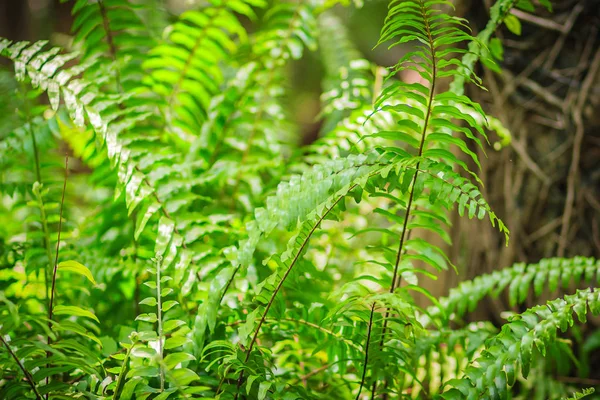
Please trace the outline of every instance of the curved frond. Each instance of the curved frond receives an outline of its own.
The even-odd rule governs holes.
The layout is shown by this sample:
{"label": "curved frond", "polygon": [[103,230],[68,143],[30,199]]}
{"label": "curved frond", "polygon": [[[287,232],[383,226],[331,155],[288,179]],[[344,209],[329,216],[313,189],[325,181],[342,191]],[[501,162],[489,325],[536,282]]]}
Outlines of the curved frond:
{"label": "curved frond", "polygon": [[439,397],[446,399],[477,399],[483,397],[494,399],[508,399],[508,388],[514,385],[516,377],[519,372],[526,378],[529,373],[534,357],[539,354],[544,358],[547,348],[555,341],[559,331],[564,332],[574,324],[574,312],[581,323],[586,323],[588,311],[593,315],[598,315],[600,311],[600,300],[598,294],[591,289],[586,289],[560,299],[551,301],[546,304],[534,307],[521,314],[509,318],[509,322],[502,327],[502,331],[486,343],[486,348],[478,358],[465,370],[463,378],[448,381],[444,386],[450,388]]}
{"label": "curved frond", "polygon": [[235,13],[241,14],[251,19],[257,18],[252,6],[265,6],[264,1],[231,0],[233,1],[214,1],[213,4],[200,10],[191,10],[183,13],[175,24],[170,27],[167,40],[151,50],[148,59],[144,61],[143,68],[149,72],[144,82],[157,94],[166,100],[162,106],[168,124],[181,137],[191,141],[199,132],[201,126],[207,117],[207,110],[211,100],[219,91],[224,80],[222,71],[223,65],[237,49],[239,41],[246,41],[246,32]]}
{"label": "curved frond", "polygon": [[[566,288],[572,283],[578,284],[582,282],[589,283],[600,277],[600,261],[590,258],[576,257],[571,259],[559,258],[542,259],[539,263],[531,264],[519,263],[507,268],[489,274],[481,275],[472,280],[462,282],[455,288],[451,289],[447,297],[439,299],[445,315],[460,319],[467,313],[473,311],[482,299],[488,296],[496,297],[507,288],[510,307],[523,303],[531,292],[537,298],[547,289],[551,292],[555,292],[559,287]],[[433,308],[429,310],[432,315],[438,315],[440,311]]]}

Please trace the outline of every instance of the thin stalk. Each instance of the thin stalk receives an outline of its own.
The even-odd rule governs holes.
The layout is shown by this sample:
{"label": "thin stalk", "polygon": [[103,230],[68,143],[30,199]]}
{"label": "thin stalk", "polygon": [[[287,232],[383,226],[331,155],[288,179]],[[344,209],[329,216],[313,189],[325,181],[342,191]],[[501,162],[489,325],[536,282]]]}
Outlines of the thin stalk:
{"label": "thin stalk", "polygon": [[121,388],[124,384],[125,374],[126,376],[127,364],[128,364],[132,349],[135,347],[136,343],[134,342],[128,350],[122,364],[113,394],[112,399],[114,400],[118,400]]}
{"label": "thin stalk", "polygon": [[[49,232],[41,191],[38,197],[38,203],[40,208],[43,236],[43,243],[46,253],[48,263],[44,271],[45,298],[47,306],[49,306],[49,300],[48,296],[49,290],[49,273],[52,263],[52,259]],[[39,152],[35,135],[32,128],[32,119],[31,117],[29,103],[25,93],[23,94],[24,100],[24,106],[26,117],[26,122],[25,127],[30,136],[34,155],[34,161],[36,177],[37,182],[42,185],[41,169],[40,164]]]}
{"label": "thin stalk", "polygon": [[[51,322],[53,315],[53,306],[55,291],[56,279],[58,267],[59,248],[61,240],[62,224],[64,205],[65,195],[67,183],[68,175],[68,154],[65,158],[65,168],[63,188],[60,209],[59,217],[58,234],[52,278],[52,282],[50,296],[50,301],[48,313],[48,318],[49,320],[48,325],[51,329]],[[50,341],[50,337],[48,337],[48,341]]]}
{"label": "thin stalk", "polygon": [[[58,263],[59,249],[61,240],[62,224],[64,206],[64,202],[67,182],[68,174],[68,154],[65,157],[65,167],[63,188],[60,208],[59,217],[58,235],[57,240],[54,264],[52,276],[52,282],[50,294],[50,300],[48,310],[48,326],[50,332],[52,329],[53,307],[55,290],[56,278],[58,267]],[[49,333],[47,339],[47,344],[51,345],[51,338]],[[49,381],[49,377],[46,377],[46,385]],[[49,359],[50,355],[48,350],[46,354]],[[46,394],[46,399],[49,399],[49,394]]]}
{"label": "thin stalk", "polygon": [[[109,53],[111,58],[113,62],[117,63],[117,50],[113,38],[113,32],[110,26],[110,23],[106,7],[103,0],[98,0],[97,4],[99,8],[102,19],[103,27],[106,33],[106,37],[107,43],[109,47]],[[118,91],[123,94],[123,88],[122,88],[120,72],[118,68],[115,68],[115,79]]]}
{"label": "thin stalk", "polygon": [[355,400],[359,400],[362,389],[364,385],[367,371],[368,367],[367,368],[369,354],[370,342],[372,330],[374,312],[375,308],[375,304],[374,302],[371,308],[369,321],[368,326],[367,337],[365,347],[365,353],[364,362],[361,380],[358,392]]}
{"label": "thin stalk", "polygon": [[[431,33],[427,12],[421,0],[421,10],[429,42],[429,46],[432,68],[432,78],[427,106],[426,114],[421,134],[420,147],[419,145],[418,156],[421,157],[423,152],[425,140],[429,122],[431,116],[436,85],[436,80],[437,70],[434,43],[433,37]],[[393,273],[392,282],[389,293],[394,293],[395,289],[401,284],[401,276],[398,276],[398,270],[404,247],[408,222],[411,215],[411,209],[414,199],[414,194],[415,186],[418,176],[421,162],[416,163],[416,170],[412,180],[407,207],[397,253],[395,265]],[[389,309],[387,309],[384,320],[381,339],[379,347],[383,347],[387,327],[387,323],[389,315]],[[375,380],[372,387],[372,398],[376,396],[377,380]]]}
{"label": "thin stalk", "polygon": [[160,383],[160,391],[163,392],[164,391],[165,377],[164,367],[162,362],[163,358],[163,337],[162,314],[162,307],[161,284],[161,258],[157,258],[156,265],[156,277],[157,299],[158,336],[159,342],[159,355],[160,363],[159,367]]}
{"label": "thin stalk", "polygon": [[40,395],[31,375],[21,362],[1,335],[0,336],[0,340],[4,345],[9,353],[15,361],[24,374],[27,382],[31,386],[32,390],[35,395],[37,400],[43,400],[42,396]]}
{"label": "thin stalk", "polygon": [[[313,234],[324,219],[331,211],[345,196],[340,196],[318,220],[314,225],[302,244],[274,291],[269,300],[269,301],[255,330],[251,341],[246,353],[244,363],[248,362],[252,351],[258,337],[260,330],[266,319],[268,313],[277,295],[294,266],[299,259],[302,252],[308,243]],[[242,384],[244,376],[244,371],[242,370],[238,378],[236,394],[234,399],[237,400],[239,396],[240,388]],[[355,183],[348,191],[349,192],[357,186]]]}

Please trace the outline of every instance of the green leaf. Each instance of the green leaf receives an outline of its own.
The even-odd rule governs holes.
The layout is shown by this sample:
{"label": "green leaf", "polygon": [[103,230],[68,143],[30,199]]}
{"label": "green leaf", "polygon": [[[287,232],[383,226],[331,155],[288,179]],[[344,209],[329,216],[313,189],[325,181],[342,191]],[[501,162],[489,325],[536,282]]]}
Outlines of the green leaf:
{"label": "green leaf", "polygon": [[492,38],[489,44],[489,48],[491,53],[494,58],[501,61],[504,60],[504,49],[501,40],[497,38]]}
{"label": "green leaf", "polygon": [[169,320],[164,322],[163,327],[163,333],[167,333],[181,326],[187,325],[184,321],[180,320]]}
{"label": "green leaf", "polygon": [[79,316],[89,318],[94,320],[100,322],[96,316],[91,312],[80,307],[74,306],[66,306],[58,305],[53,307],[53,313],[56,315],[60,315]]}
{"label": "green leaf", "polygon": [[69,261],[63,261],[58,264],[58,271],[64,271],[76,273],[85,277],[93,284],[96,285],[96,282],[90,270],[86,267],[80,263],[76,261],[71,260]]}
{"label": "green leaf", "polygon": [[164,363],[167,369],[171,370],[175,368],[178,364],[197,359],[193,355],[182,352],[178,353],[172,353],[167,355],[164,359]]}
{"label": "green leaf", "polygon": [[507,16],[506,17],[504,21],[506,26],[509,30],[511,32],[519,36],[521,35],[521,23],[519,19],[515,16],[511,14]]}
{"label": "green leaf", "polygon": [[154,313],[145,313],[138,315],[135,320],[137,321],[141,321],[146,322],[153,323],[157,322],[157,315]]}
{"label": "green leaf", "polygon": [[167,338],[164,345],[164,349],[168,350],[171,349],[179,347],[185,345],[183,344],[191,343],[191,340],[184,336],[174,336]]}
{"label": "green leaf", "polygon": [[165,312],[172,308],[174,306],[180,303],[177,303],[179,302],[173,300],[169,300],[162,303],[162,311]]}
{"label": "green leaf", "polygon": [[268,381],[264,381],[260,383],[258,393],[258,400],[263,400],[266,398],[268,391],[272,384],[273,383]]}
{"label": "green leaf", "polygon": [[160,256],[164,255],[168,245],[171,241],[175,226],[174,222],[167,218],[163,216],[159,221],[157,239],[156,237],[155,247],[154,251],[156,255]]}
{"label": "green leaf", "polygon": [[152,297],[148,297],[139,302],[140,305],[147,305],[153,307],[157,305],[157,301],[156,298]]}

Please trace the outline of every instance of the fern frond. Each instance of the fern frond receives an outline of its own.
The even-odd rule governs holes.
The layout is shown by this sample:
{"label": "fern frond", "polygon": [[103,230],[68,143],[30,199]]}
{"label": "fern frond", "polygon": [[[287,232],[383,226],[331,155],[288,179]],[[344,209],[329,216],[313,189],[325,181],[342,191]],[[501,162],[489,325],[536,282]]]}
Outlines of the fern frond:
{"label": "fern frond", "polygon": [[514,385],[517,373],[520,371],[525,378],[528,376],[536,349],[543,358],[546,354],[546,348],[556,340],[558,331],[564,332],[574,324],[573,312],[577,315],[580,322],[586,323],[588,311],[593,315],[598,315],[600,311],[600,300],[597,293],[590,289],[586,289],[560,299],[551,301],[544,305],[533,307],[522,314],[511,317],[508,323],[503,326],[501,332],[486,344],[486,348],[482,353],[466,370],[463,378],[451,380],[444,385],[451,388],[444,393],[439,398],[450,399],[462,398],[473,399],[484,397],[492,399],[508,399],[508,388]]}
{"label": "fern frond", "polygon": [[[470,34],[465,20],[447,15],[438,9],[445,2],[414,0],[402,1],[391,1],[378,44],[390,41],[390,47],[410,42],[415,42],[415,49],[407,53],[392,69],[392,75],[405,70],[415,70],[426,84],[395,82],[384,88],[375,105],[376,110],[390,110],[407,115],[405,119],[399,121],[397,129],[376,133],[372,137],[404,142],[404,148],[382,146],[383,150],[400,154],[414,154],[418,162],[413,173],[405,176],[401,184],[407,194],[404,199],[396,198],[397,203],[404,214],[401,218],[395,216],[396,211],[386,214],[398,223],[399,237],[397,250],[383,249],[390,255],[388,263],[392,273],[389,291],[392,295],[399,286],[404,264],[412,258],[421,259],[438,269],[445,267],[433,259],[422,258],[423,249],[414,249],[411,253],[407,247],[411,240],[410,232],[421,225],[415,221],[415,210],[424,205],[431,214],[441,216],[436,209],[436,190],[430,198],[432,206],[428,207],[420,202],[424,187],[432,187],[433,183],[430,179],[438,173],[422,174],[421,170],[427,171],[432,165],[435,169],[441,164],[447,164],[451,168],[458,164],[476,180],[478,176],[446,149],[452,144],[479,165],[476,154],[472,152],[462,138],[454,136],[452,132],[459,132],[481,146],[479,139],[471,133],[472,128],[485,138],[485,133],[469,113],[464,113],[453,104],[457,103],[486,118],[480,107],[469,99],[448,92],[436,93],[438,80],[447,76],[463,75],[479,86],[481,81],[478,77],[465,74],[460,68],[464,65],[452,55],[464,52],[456,46],[460,42],[476,40]],[[451,202],[459,198],[459,212],[464,212],[466,202],[470,202],[469,216],[473,217],[478,206],[476,199],[479,195],[474,185],[467,181],[458,184],[467,188],[463,195],[456,193]],[[380,344],[381,349],[384,345],[389,310],[385,314]],[[440,250],[424,242],[430,254],[440,254]],[[377,394],[377,379],[373,379],[372,395]],[[475,189],[473,201],[468,201],[471,187]],[[506,227],[499,221],[500,230],[508,234]],[[452,120],[467,124],[467,128],[462,128]],[[386,377],[384,381],[386,390],[389,382]],[[489,215],[493,224],[497,217]],[[359,392],[364,384],[364,379],[360,384]],[[390,256],[395,253],[394,259]]]}
{"label": "fern frond", "polygon": [[[411,398],[418,398],[426,392],[431,396],[439,393],[443,383],[449,380],[462,377],[462,371],[478,356],[484,347],[485,341],[497,334],[499,330],[488,322],[476,322],[459,329],[444,329],[428,331],[428,335],[417,336],[416,340],[412,367],[418,380],[414,380],[408,375],[399,387],[406,391],[410,390]],[[421,382],[427,383],[424,389]]]}
{"label": "fern frond", "polygon": [[[131,129],[127,135],[121,135],[124,131],[145,121],[151,114],[144,106],[134,107],[125,111],[120,108],[121,96],[103,96],[91,83],[76,77],[86,69],[85,64],[64,68],[65,63],[73,58],[73,55],[58,55],[59,49],[55,48],[48,51],[42,51],[44,43],[39,42],[29,46],[23,42],[13,44],[4,39],[0,44],[0,51],[9,58],[14,61],[21,77],[28,76],[33,86],[47,91],[53,109],[57,110],[62,99],[71,118],[76,125],[83,127],[88,123],[91,125],[101,145],[105,146],[108,159],[113,167],[118,173],[120,187],[126,195],[126,201],[129,213],[133,212],[143,201],[146,209],[141,213],[138,231],[143,230],[150,217],[160,209],[168,217],[169,211],[160,200],[159,194],[165,195],[173,193],[177,186],[172,186],[157,192],[152,186],[161,180],[171,175],[174,171],[160,171],[161,163],[170,162],[174,155],[171,151],[158,143],[159,137],[137,135],[136,129]],[[147,154],[148,148],[162,148],[163,152]],[[145,174],[144,170],[148,167],[154,167],[159,173]]]}
{"label": "fern frond", "polygon": [[490,9],[490,18],[486,26],[477,36],[477,42],[473,42],[469,43],[468,50],[464,55],[461,61],[462,67],[462,73],[455,75],[454,79],[450,86],[450,91],[457,95],[464,95],[464,86],[475,65],[476,61],[482,57],[487,57],[487,46],[493,33],[495,32],[497,27],[502,23],[504,18],[509,14],[510,10],[519,2],[515,0],[498,0]]}
{"label": "fern frond", "polygon": [[318,22],[320,31],[319,42],[326,74],[323,84],[324,89],[321,99],[323,105],[320,117],[327,117],[323,131],[328,132],[327,126],[335,126],[338,118],[345,116],[345,111],[350,111],[372,102],[374,81],[372,71],[375,67],[361,56],[349,39],[345,28],[339,19],[332,13],[326,12],[319,16]]}
{"label": "fern frond", "polygon": [[[285,142],[290,142],[290,137],[281,134],[292,135],[294,128],[287,117],[281,103],[284,98],[286,86],[285,68],[291,60],[300,59],[305,47],[313,49],[317,46],[314,37],[316,22],[310,5],[304,2],[292,3],[285,2],[272,6],[264,16],[266,22],[264,28],[256,34],[251,46],[253,59],[241,66],[235,78],[229,82],[222,95],[214,98],[208,111],[209,118],[203,127],[199,139],[193,143],[187,162],[199,165],[195,175],[209,171],[208,175],[218,179],[218,185],[227,189],[236,200],[239,186],[253,182],[251,193],[263,191],[263,178],[259,174],[264,171],[277,174],[276,166],[287,152]],[[248,210],[252,198],[241,198],[242,205]]]}
{"label": "fern frond", "polygon": [[82,61],[94,60],[93,68],[86,69],[85,74],[88,79],[98,78],[106,72],[105,67],[110,64],[109,72],[113,77],[113,81],[115,85],[114,92],[126,93],[136,88],[142,78],[141,64],[145,54],[154,43],[148,31],[136,12],[140,6],[128,0],[99,0],[92,2],[85,0],[75,0],[72,10],[74,18],[72,29],[75,33],[73,45],[82,49]]}
{"label": "fern frond", "polygon": [[239,13],[251,19],[256,19],[255,13],[251,6],[264,7],[264,1],[233,0],[225,2],[215,0],[212,5],[199,10],[186,11],[171,28],[166,42],[159,45],[150,51],[150,56],[142,65],[149,73],[145,80],[155,93],[166,100],[162,106],[168,124],[183,138],[195,137],[206,117],[210,101],[219,91],[223,78],[221,70],[222,65],[237,48],[236,38],[242,41],[246,41],[246,31],[234,13]]}
{"label": "fern frond", "polygon": [[[474,311],[479,302],[487,296],[496,297],[508,287],[509,303],[511,307],[524,302],[533,288],[534,297],[539,297],[546,288],[551,292],[555,292],[559,287],[566,288],[572,283],[578,284],[582,282],[592,283],[594,279],[600,279],[600,261],[590,258],[576,257],[571,259],[558,258],[542,259],[539,263],[531,264],[519,263],[507,268],[488,274],[481,275],[470,281],[463,281],[455,288],[451,289],[448,297],[440,299],[442,310],[446,316],[454,315],[457,319],[462,318],[466,313]],[[436,310],[435,307],[429,310],[432,315],[439,315],[440,310]]]}
{"label": "fern frond", "polygon": [[276,195],[267,198],[265,208],[258,208],[255,212],[255,220],[248,223],[246,230],[248,234],[248,239],[241,243],[235,264],[219,272],[219,277],[211,287],[211,294],[208,301],[203,304],[200,315],[209,316],[202,319],[204,326],[201,331],[207,326],[214,330],[216,318],[216,312],[224,294],[240,268],[246,268],[252,264],[253,255],[259,241],[265,236],[270,234],[278,227],[288,230],[306,230],[323,213],[325,209],[340,201],[346,195],[357,186],[364,185],[370,175],[383,169],[385,163],[377,164],[378,155],[373,154],[369,156],[351,156],[345,159],[335,160],[327,164],[317,166],[311,171],[301,176],[293,176],[290,181],[280,184]]}

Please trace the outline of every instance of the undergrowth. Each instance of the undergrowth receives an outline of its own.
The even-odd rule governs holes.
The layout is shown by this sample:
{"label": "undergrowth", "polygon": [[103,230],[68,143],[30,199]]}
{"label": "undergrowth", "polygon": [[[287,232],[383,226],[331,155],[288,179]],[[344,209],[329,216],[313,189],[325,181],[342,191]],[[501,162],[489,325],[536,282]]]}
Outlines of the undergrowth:
{"label": "undergrowth", "polygon": [[[74,20],[72,48],[54,48],[47,42],[0,42],[1,55],[14,63],[14,73],[3,73],[2,122],[0,141],[1,191],[0,398],[183,399],[372,399],[377,398],[504,399],[535,395],[579,398],[594,391],[555,380],[551,360],[573,360],[570,342],[558,334],[600,312],[600,300],[592,285],[599,279],[600,262],[585,257],[546,259],[531,265],[519,264],[463,282],[446,297],[436,298],[421,284],[448,269],[461,270],[448,256],[450,214],[487,221],[498,228],[498,245],[509,241],[509,230],[483,197],[476,148],[490,150],[488,135],[505,137],[507,131],[464,93],[464,84],[486,88],[475,72],[477,61],[500,72],[488,49],[491,36],[514,6],[532,9],[529,1],[499,0],[493,7],[487,28],[476,36],[445,0],[391,0],[378,46],[408,50],[396,64],[386,69],[369,62],[354,46],[333,7],[352,6],[346,1],[213,0],[192,7],[167,26],[154,1],[79,0],[72,2]],[[289,110],[289,65],[317,50],[325,67],[321,138],[306,147],[296,142],[298,127]],[[503,326],[465,322],[483,299],[504,294],[524,312],[510,314]],[[578,284],[589,288],[526,310],[526,300]],[[405,72],[416,72],[417,83],[400,80]]]}

